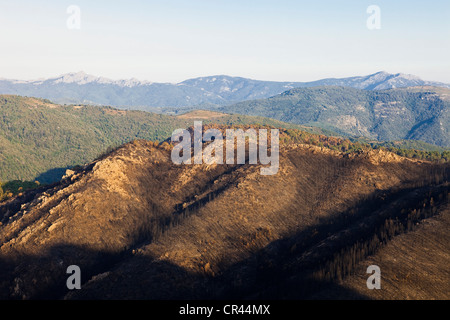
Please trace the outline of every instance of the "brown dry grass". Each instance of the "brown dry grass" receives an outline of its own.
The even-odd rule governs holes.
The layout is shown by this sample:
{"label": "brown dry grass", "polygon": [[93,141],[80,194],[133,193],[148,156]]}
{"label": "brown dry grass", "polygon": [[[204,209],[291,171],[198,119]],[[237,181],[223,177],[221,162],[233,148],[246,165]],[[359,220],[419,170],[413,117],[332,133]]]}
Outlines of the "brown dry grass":
{"label": "brown dry grass", "polygon": [[196,110],[180,115],[176,116],[181,119],[214,119],[222,117],[227,116],[227,114],[212,111],[204,110]]}

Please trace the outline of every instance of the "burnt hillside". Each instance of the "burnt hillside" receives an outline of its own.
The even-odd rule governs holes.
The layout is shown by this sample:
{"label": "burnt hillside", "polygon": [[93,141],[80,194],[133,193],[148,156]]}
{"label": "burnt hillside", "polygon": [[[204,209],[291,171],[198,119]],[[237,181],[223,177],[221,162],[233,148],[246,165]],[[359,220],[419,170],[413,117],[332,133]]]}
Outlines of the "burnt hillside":
{"label": "burnt hillside", "polygon": [[[418,224],[440,214],[448,199],[448,164],[436,164],[408,159],[380,150],[374,150],[348,154],[305,144],[288,144],[280,147],[280,169],[276,175],[261,176],[259,165],[174,165],[170,158],[170,147],[143,140],[138,140],[124,145],[107,155],[85,166],[55,185],[0,204],[0,299],[64,298],[69,299],[119,299],[274,298],[310,298],[321,293],[332,297],[351,290],[356,298],[365,298],[364,292],[342,285],[366,259],[380,251],[399,235],[415,232]],[[70,291],[66,288],[67,267],[73,264],[80,266],[82,273],[82,290]],[[440,298],[447,298],[448,290],[441,291]]]}

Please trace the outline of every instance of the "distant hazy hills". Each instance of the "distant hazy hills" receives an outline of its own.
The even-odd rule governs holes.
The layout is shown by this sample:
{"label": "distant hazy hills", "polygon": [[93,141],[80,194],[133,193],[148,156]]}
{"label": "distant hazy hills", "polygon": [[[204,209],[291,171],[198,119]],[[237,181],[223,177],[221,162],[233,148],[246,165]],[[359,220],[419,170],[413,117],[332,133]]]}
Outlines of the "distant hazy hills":
{"label": "distant hazy hills", "polygon": [[387,141],[403,139],[423,141],[444,147],[450,147],[450,88],[420,87],[383,90],[364,90],[352,88],[336,87],[315,87],[313,88],[298,88],[290,90],[270,98],[240,102],[231,106],[221,107],[220,111],[252,115],[262,115],[283,121],[320,127],[343,133]]}
{"label": "distant hazy hills", "polygon": [[153,107],[182,107],[209,104],[226,105],[246,100],[267,98],[297,87],[330,86],[341,86],[369,90],[374,90],[416,86],[431,86],[450,87],[450,85],[444,83],[425,81],[415,76],[404,74],[391,74],[384,72],[380,72],[370,75],[345,78],[331,78],[308,82],[284,82],[262,81],[222,75],[196,78],[177,83],[158,83],[134,79],[122,80],[115,80],[89,75],[83,72],[65,74],[54,78],[27,81],[4,79],[0,79],[0,94],[12,94],[46,98],[58,103],[79,103],[108,105],[122,107],[133,107],[134,109],[149,110]]}

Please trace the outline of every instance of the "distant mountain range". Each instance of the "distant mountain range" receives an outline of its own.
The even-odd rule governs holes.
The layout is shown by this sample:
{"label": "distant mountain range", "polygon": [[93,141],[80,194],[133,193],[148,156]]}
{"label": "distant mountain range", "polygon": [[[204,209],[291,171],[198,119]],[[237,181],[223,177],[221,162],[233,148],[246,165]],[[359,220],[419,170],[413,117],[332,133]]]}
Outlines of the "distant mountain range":
{"label": "distant mountain range", "polygon": [[380,72],[365,76],[359,76],[344,78],[331,78],[308,82],[287,82],[265,81],[222,75],[203,77],[191,79],[178,83],[157,83],[135,79],[121,80],[112,80],[79,72],[65,74],[54,78],[34,80],[22,80],[0,79],[0,94],[12,94],[50,99],[54,102],[64,104],[87,104],[106,105],[144,110],[163,107],[190,107],[204,104],[227,105],[247,100],[267,98],[291,89],[301,87],[332,86],[340,86],[368,90],[376,90],[417,86],[434,86],[450,88],[450,84],[422,80],[415,76],[401,73],[395,74]]}

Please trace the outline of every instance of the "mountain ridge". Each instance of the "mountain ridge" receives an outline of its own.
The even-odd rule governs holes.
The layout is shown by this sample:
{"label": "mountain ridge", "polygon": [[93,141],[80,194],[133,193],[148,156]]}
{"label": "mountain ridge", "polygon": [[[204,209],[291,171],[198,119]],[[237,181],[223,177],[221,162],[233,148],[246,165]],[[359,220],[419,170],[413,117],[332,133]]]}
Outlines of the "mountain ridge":
{"label": "mountain ridge", "polygon": [[32,96],[49,99],[58,103],[84,103],[114,106],[124,108],[132,107],[144,110],[161,107],[188,107],[205,104],[225,105],[251,99],[267,98],[297,87],[311,87],[327,85],[350,87],[367,90],[377,90],[402,87],[419,86],[436,86],[450,88],[450,84],[422,80],[418,77],[401,73],[392,74],[382,71],[370,75],[341,78],[328,78],[308,82],[268,81],[222,75],[211,76],[188,79],[178,83],[162,83],[140,80],[133,78],[129,79],[113,80],[88,74],[81,71],[65,74],[47,79],[29,80],[13,80],[0,78],[0,94],[15,94],[25,96]]}

